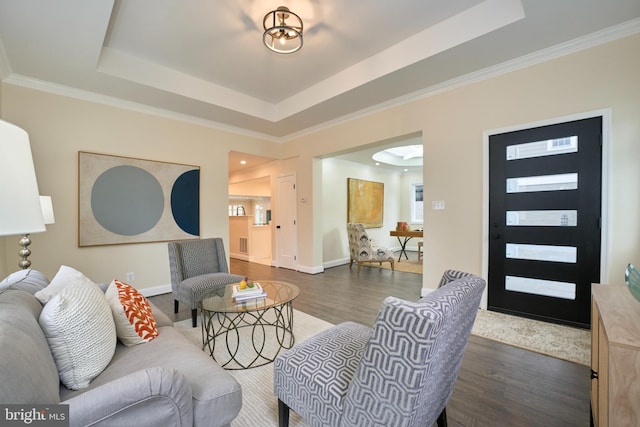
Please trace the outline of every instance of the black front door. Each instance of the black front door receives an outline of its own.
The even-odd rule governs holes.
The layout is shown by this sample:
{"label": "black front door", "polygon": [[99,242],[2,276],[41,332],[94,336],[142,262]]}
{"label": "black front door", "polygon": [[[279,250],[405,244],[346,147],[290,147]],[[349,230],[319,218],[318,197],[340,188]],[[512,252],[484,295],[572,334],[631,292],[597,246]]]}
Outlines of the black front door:
{"label": "black front door", "polygon": [[602,118],[598,117],[530,129],[493,135],[489,139],[489,266],[488,309],[562,323],[588,327],[590,323],[590,285],[600,281],[602,149]]}

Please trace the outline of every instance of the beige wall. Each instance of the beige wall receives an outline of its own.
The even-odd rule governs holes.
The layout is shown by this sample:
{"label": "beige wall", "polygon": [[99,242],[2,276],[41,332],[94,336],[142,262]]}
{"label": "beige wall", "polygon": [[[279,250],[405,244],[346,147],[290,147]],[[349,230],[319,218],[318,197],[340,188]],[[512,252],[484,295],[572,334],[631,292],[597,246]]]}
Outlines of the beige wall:
{"label": "beige wall", "polygon": [[323,249],[323,265],[328,267],[342,264],[350,260],[346,227],[347,219],[347,178],[353,178],[384,183],[383,227],[379,228],[368,228],[367,233],[375,245],[393,248],[399,248],[397,238],[389,236],[389,230],[394,229],[397,221],[401,214],[401,201],[400,192],[402,177],[400,173],[365,166],[355,163],[338,159],[323,159],[322,166],[322,212],[321,216]]}
{"label": "beige wall", "polygon": [[[611,138],[609,142],[609,208],[610,228],[609,232],[610,256],[608,266],[612,280],[620,282],[627,261],[640,262],[640,225],[636,215],[640,202],[640,170],[637,166],[640,152],[640,34],[476,83],[468,85],[344,123],[288,142],[285,147],[285,154],[297,153],[300,157],[299,182],[308,182],[314,174],[312,158],[409,133],[422,132],[424,147],[424,186],[425,204],[429,205],[431,200],[446,200],[447,210],[441,211],[425,210],[425,261],[424,288],[434,288],[443,270],[451,267],[482,274],[483,229],[483,133],[490,130],[553,119],[601,109],[611,109],[612,119]],[[318,221],[302,223],[299,232],[309,238],[317,234],[322,224]],[[312,245],[315,251],[320,252],[322,245]],[[317,252],[312,259],[321,257]]]}
{"label": "beige wall", "polygon": [[[166,242],[79,248],[77,244],[77,192],[78,186],[77,163],[78,150],[201,166],[201,207],[200,230],[203,237],[223,237],[228,248],[228,166],[227,153],[231,149],[266,155],[269,146],[271,155],[275,144],[200,126],[5,84],[2,93],[2,108],[4,119],[24,128],[29,134],[41,194],[52,195],[55,213],[56,223],[47,227],[47,232],[32,235],[32,266],[52,277],[61,264],[75,266],[94,281],[109,281],[116,277],[124,279],[127,272],[135,272],[134,285],[142,289],[151,289],[165,286],[170,283]],[[4,241],[5,256],[1,263],[6,273],[17,269],[17,238],[7,236]],[[126,209],[126,205],[113,208]]]}
{"label": "beige wall", "polygon": [[[150,288],[169,283],[166,244],[160,243],[89,248],[77,248],[77,150],[83,150],[200,165],[202,174],[201,229],[203,236],[228,236],[227,191],[227,152],[231,149],[274,157],[287,158],[275,173],[295,172],[298,192],[298,261],[307,271],[321,268],[323,261],[323,218],[322,157],[347,149],[408,134],[421,133],[425,152],[423,180],[426,206],[433,200],[446,200],[447,210],[441,211],[425,210],[425,288],[434,288],[444,268],[457,268],[481,274],[483,268],[483,134],[489,130],[515,126],[604,109],[611,110],[611,137],[609,144],[610,267],[612,280],[620,281],[627,261],[640,262],[640,225],[636,214],[639,208],[640,153],[640,34],[486,80],[424,98],[312,133],[282,144],[273,144],[213,129],[58,96],[4,84],[1,95],[1,110],[4,118],[26,129],[30,134],[41,193],[52,195],[57,221],[45,234],[33,235],[33,264],[51,276],[60,264],[76,265],[95,280],[107,280],[133,270],[136,274],[136,287]],[[4,270],[13,270],[17,260],[15,238],[5,238]]]}

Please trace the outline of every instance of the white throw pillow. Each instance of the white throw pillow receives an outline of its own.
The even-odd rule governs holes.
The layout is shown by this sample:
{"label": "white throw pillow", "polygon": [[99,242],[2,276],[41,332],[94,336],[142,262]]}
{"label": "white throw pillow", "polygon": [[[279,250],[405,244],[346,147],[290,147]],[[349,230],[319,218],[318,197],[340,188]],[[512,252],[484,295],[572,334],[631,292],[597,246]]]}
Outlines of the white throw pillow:
{"label": "white throw pillow", "polygon": [[103,293],[97,285],[77,283],[65,287],[44,306],[39,319],[41,327],[46,337],[57,367],[61,382],[70,389],[76,390],[88,387],[91,380],[101,373],[112,359],[116,345],[116,332],[111,310]]}
{"label": "white throw pillow", "polygon": [[132,346],[150,341],[158,336],[158,331],[157,324],[153,316],[151,307],[147,299],[136,289],[127,284],[114,279],[106,290],[105,295],[107,301],[111,308],[116,328],[117,338],[126,346]]}
{"label": "white throw pillow", "polygon": [[62,265],[47,287],[33,294],[42,304],[46,304],[50,300],[58,293],[62,291],[66,287],[74,284],[95,285],[94,283],[80,272],[71,267]]}

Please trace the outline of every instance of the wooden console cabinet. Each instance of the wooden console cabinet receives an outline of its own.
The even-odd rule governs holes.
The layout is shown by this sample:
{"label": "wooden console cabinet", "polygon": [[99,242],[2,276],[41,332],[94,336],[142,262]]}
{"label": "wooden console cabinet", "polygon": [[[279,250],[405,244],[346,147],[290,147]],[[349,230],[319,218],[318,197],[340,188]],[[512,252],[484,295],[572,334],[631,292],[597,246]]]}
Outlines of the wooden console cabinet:
{"label": "wooden console cabinet", "polygon": [[640,426],[640,302],[633,297],[626,286],[594,284],[592,288],[592,323],[591,336],[592,340],[591,357],[591,403],[594,426],[599,427],[607,427]]}

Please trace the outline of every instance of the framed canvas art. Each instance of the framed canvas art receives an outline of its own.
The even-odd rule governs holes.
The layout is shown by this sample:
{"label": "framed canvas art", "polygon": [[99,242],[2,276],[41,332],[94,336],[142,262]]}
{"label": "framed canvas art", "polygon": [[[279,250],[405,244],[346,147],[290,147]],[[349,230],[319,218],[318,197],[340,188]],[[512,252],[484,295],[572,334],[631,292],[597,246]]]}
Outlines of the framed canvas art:
{"label": "framed canvas art", "polygon": [[347,178],[348,190],[348,198],[347,202],[348,208],[347,223],[362,223],[365,228],[379,228],[383,226],[384,187],[384,183],[375,182],[351,178]]}
{"label": "framed canvas art", "polygon": [[78,242],[79,246],[89,246],[194,239],[199,238],[199,167],[195,166],[86,152],[79,152],[79,225]]}

